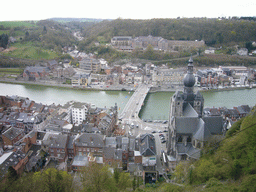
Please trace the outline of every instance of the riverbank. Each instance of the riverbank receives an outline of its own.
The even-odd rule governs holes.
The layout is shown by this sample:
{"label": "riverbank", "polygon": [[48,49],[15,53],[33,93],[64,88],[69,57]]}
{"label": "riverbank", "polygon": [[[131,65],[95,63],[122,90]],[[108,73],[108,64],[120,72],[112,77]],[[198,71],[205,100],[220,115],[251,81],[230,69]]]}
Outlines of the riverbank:
{"label": "riverbank", "polygon": [[[30,81],[19,80],[7,78],[0,78],[0,82],[3,83],[15,84],[24,85],[38,85],[48,87],[53,87],[71,89],[81,90],[96,91],[127,91],[131,92],[135,91],[137,87],[136,87],[129,85],[120,85],[116,86],[112,85],[107,85],[102,86],[98,85],[93,85],[89,87],[73,87],[72,85],[68,84],[64,84],[60,82],[51,80],[51,81],[48,80]],[[194,87],[194,91],[197,92],[197,91],[204,92],[214,92],[223,91],[240,90],[247,89],[256,88],[256,84],[253,84],[251,87],[247,86],[236,86],[222,87],[214,88],[198,87]],[[149,93],[162,92],[170,92],[183,91],[184,87],[182,86],[177,86],[173,87],[151,87]]]}

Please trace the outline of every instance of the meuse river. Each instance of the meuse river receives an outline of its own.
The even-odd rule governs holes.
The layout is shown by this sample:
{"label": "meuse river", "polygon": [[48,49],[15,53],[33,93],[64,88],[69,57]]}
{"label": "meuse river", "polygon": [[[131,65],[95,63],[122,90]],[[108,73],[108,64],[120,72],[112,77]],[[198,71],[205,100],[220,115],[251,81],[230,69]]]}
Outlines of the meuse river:
{"label": "meuse river", "polygon": [[[107,107],[114,106],[116,102],[120,112],[122,111],[132,94],[132,93],[121,91],[94,91],[71,89],[52,87],[48,87],[33,85],[20,85],[0,83],[0,95],[7,96],[16,95],[29,98],[32,100],[45,104],[51,104],[53,103],[62,105],[69,101],[73,100],[81,102],[85,102],[94,104],[99,107]],[[256,103],[256,89],[244,89],[242,90],[234,90],[218,92],[203,92],[204,100],[204,107],[223,107],[232,108],[239,105],[245,105],[254,106]],[[146,119],[161,120],[168,119],[169,108],[170,104],[170,97],[174,94],[171,92],[158,92],[148,94],[141,112],[141,118]]]}

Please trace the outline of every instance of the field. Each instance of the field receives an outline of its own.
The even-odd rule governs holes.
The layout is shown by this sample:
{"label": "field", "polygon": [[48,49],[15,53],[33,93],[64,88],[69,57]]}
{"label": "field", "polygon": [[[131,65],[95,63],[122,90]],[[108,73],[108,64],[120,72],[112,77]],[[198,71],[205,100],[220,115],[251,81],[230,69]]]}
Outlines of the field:
{"label": "field", "polygon": [[34,60],[43,59],[53,59],[59,56],[55,53],[55,52],[38,47],[32,44],[34,43],[31,42],[27,42],[29,43],[17,43],[13,44],[10,48],[5,50],[3,53],[6,56],[14,57],[18,58],[29,59],[36,59]]}
{"label": "field", "polygon": [[17,68],[0,68],[0,77],[15,78],[19,76],[23,71],[23,69]]}
{"label": "field", "polygon": [[35,26],[34,22],[32,21],[0,21],[0,27],[1,25],[6,28],[10,27],[11,28],[24,26],[25,27],[31,27]]}

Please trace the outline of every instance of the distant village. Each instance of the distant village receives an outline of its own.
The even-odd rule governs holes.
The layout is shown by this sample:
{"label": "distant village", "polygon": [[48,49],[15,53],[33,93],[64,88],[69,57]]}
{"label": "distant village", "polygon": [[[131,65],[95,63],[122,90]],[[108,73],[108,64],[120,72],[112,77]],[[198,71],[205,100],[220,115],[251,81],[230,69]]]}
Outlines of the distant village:
{"label": "distant village", "polygon": [[[115,63],[108,64],[107,60],[101,59],[97,59],[95,53],[87,54],[83,52],[79,52],[75,47],[64,47],[62,52],[68,54],[80,63],[76,65],[71,65],[71,60],[65,60],[61,62],[53,60],[43,63],[39,63],[34,66],[27,66],[24,71],[20,76],[16,76],[16,80],[26,82],[34,82],[46,84],[68,86],[80,88],[111,89],[121,89],[126,87],[130,90],[135,87],[143,83],[149,84],[156,88],[169,89],[173,89],[183,85],[183,78],[186,72],[186,68],[170,68],[167,64],[159,65],[155,65],[149,62],[145,64],[133,62],[126,60]],[[213,89],[229,87],[240,87],[247,86],[252,87],[256,79],[256,70],[243,66],[220,66],[217,68],[208,68],[203,69],[199,68],[195,69],[194,72],[196,78],[196,82],[195,86],[205,89]],[[150,44],[155,50],[172,51],[176,51],[197,49],[206,45],[203,41],[179,41],[167,40],[161,37],[154,37],[150,36],[141,36],[133,38],[130,36],[116,36],[112,38],[110,46],[121,51],[130,51],[134,49],[145,50]],[[237,54],[246,56],[249,52],[245,48],[237,49]],[[215,48],[205,48],[205,54],[214,54],[216,50]],[[8,74],[1,79],[8,80]],[[75,33],[77,37],[80,33]]]}
{"label": "distant village", "polygon": [[[186,68],[170,68],[166,65],[155,65],[151,63],[146,64],[126,62],[123,64],[118,64],[111,66],[103,59],[96,59],[95,54],[87,54],[75,50],[68,52],[71,56],[79,60],[79,67],[71,66],[69,60],[64,61],[64,63],[59,63],[55,60],[49,61],[43,65],[25,67],[23,74],[15,80],[26,82],[34,82],[57,85],[68,86],[76,88],[84,88],[91,89],[89,88],[102,89],[121,89],[126,87],[130,90],[135,87],[143,83],[151,85],[152,87],[166,89],[174,89],[183,85],[183,79],[186,72]],[[251,87],[255,84],[256,78],[256,70],[254,69],[243,66],[219,66],[218,68],[200,69],[196,69],[194,72],[196,80],[195,86],[200,87],[203,89],[218,89],[231,87],[235,88],[244,87]]]}

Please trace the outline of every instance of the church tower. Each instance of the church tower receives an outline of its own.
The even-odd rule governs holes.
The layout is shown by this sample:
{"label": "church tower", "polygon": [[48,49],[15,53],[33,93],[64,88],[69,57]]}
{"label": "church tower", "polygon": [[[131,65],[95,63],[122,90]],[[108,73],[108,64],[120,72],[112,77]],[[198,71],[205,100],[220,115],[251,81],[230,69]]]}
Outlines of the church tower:
{"label": "church tower", "polygon": [[175,149],[176,137],[175,117],[183,117],[187,115],[186,112],[188,107],[189,108],[193,108],[194,112],[193,116],[195,113],[198,118],[202,117],[203,108],[204,102],[203,96],[201,95],[199,91],[195,94],[194,92],[195,78],[193,74],[193,61],[192,57],[191,57],[188,62],[189,62],[187,68],[187,73],[185,76],[183,81],[184,85],[184,92],[180,91],[176,91],[176,92],[172,97],[170,103],[169,123],[168,128],[169,135],[168,144],[167,142],[168,149]]}

